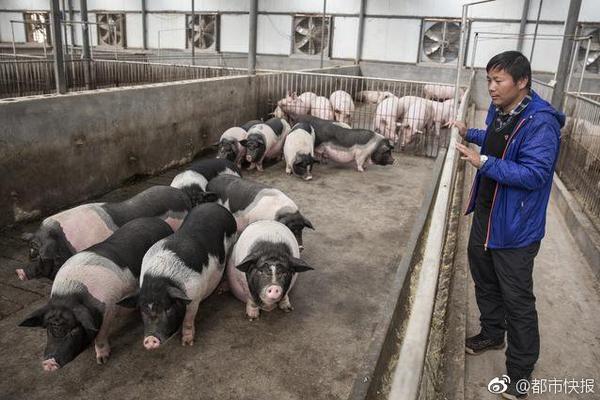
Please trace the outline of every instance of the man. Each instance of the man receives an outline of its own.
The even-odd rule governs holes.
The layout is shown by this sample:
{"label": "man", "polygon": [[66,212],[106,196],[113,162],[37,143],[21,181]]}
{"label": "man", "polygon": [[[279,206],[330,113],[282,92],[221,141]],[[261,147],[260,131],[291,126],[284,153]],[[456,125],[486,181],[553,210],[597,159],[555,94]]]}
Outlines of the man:
{"label": "man", "polygon": [[546,210],[552,185],[553,174],[559,150],[560,134],[565,118],[531,89],[531,65],[524,55],[516,51],[507,51],[494,56],[486,67],[489,94],[492,100],[486,119],[487,130],[467,129],[464,123],[452,120],[450,125],[457,127],[462,137],[467,141],[481,146],[481,153],[461,144],[456,145],[463,158],[477,169],[467,210],[474,213],[468,246],[468,257],[480,314],[481,333],[466,339],[466,353],[479,355],[487,350],[504,348],[504,334],[507,333],[506,368],[511,381],[502,397],[510,399],[524,399],[528,393],[520,393],[516,383],[523,378],[529,381],[539,354],[539,334],[532,275],[534,262],[544,235]]}

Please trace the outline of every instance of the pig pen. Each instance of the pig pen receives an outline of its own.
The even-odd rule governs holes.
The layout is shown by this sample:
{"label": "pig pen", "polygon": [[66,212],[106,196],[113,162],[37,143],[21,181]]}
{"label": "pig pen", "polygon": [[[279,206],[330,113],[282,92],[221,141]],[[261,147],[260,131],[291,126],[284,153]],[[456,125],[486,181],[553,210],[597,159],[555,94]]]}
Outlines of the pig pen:
{"label": "pig pen", "polygon": [[[398,321],[398,294],[410,274],[413,259],[429,213],[445,155],[444,147],[438,145],[434,154],[411,149],[396,154],[393,167],[369,166],[364,174],[356,172],[353,166],[317,165],[312,183],[286,176],[282,162],[269,166],[264,173],[247,173],[245,177],[273,185],[288,194],[315,226],[316,232],[306,231],[304,257],[316,270],[302,274],[290,297],[295,310],[288,315],[278,310],[262,314],[258,321],[246,321],[243,305],[230,294],[213,294],[202,304],[196,322],[196,344],[191,348],[182,348],[176,336],[155,353],[143,349],[141,320],[135,314],[122,318],[111,341],[112,355],[107,365],[96,366],[92,347],[55,374],[45,374],[40,366],[45,337],[44,331],[15,326],[29,313],[45,303],[52,284],[47,280],[20,282],[13,271],[27,260],[27,247],[20,235],[34,230],[40,221],[22,222],[0,234],[0,353],[2,380],[0,384],[0,399],[63,397],[72,398],[103,398],[113,396],[126,399],[149,398],[257,399],[266,396],[278,399],[362,399],[382,371],[380,353],[386,352],[392,318]],[[96,188],[95,194],[80,186],[80,193],[49,192],[55,204],[41,212],[78,204],[72,200],[120,201],[153,185],[167,184],[184,165],[147,179],[137,180],[94,199],[98,192],[123,181],[124,173],[151,173],[190,161],[190,152],[215,141],[226,127],[224,102],[237,95],[231,126],[268,113],[281,92],[292,86],[271,84],[285,78],[285,72],[252,77],[219,78],[203,82],[193,81],[100,91],[91,94],[26,100],[5,110],[7,114],[21,109],[36,110],[35,101],[43,103],[42,110],[78,109],[75,103],[107,108],[93,118],[94,126],[116,127],[115,131],[102,131],[104,136],[120,138],[113,145],[128,139],[128,129],[158,133],[163,139],[121,148],[129,163],[144,159],[139,168],[113,174],[115,153],[104,161],[104,153],[97,153],[96,172],[85,163],[75,176],[86,175],[101,172],[104,188]],[[70,123],[63,125],[63,134],[79,152],[98,150],[76,141],[85,124],[72,116]],[[178,156],[179,147],[155,161],[157,148],[169,137],[181,137],[177,142],[186,152]],[[150,112],[152,118],[126,122],[125,104],[131,104],[140,116]],[[372,113],[359,104],[355,126],[366,126]],[[78,181],[64,182],[71,172],[57,163],[52,168],[64,183],[76,188]],[[30,131],[37,120],[20,127],[17,118],[11,118],[12,135],[19,136],[21,128]],[[321,82],[345,79],[369,82],[369,78],[322,76]],[[403,90],[411,86],[405,82],[380,79]],[[163,120],[162,107],[173,111]],[[304,73],[312,79],[318,80],[318,74]],[[43,204],[43,195],[34,200]],[[36,164],[37,174],[44,171]],[[415,89],[425,83],[413,83]]]}

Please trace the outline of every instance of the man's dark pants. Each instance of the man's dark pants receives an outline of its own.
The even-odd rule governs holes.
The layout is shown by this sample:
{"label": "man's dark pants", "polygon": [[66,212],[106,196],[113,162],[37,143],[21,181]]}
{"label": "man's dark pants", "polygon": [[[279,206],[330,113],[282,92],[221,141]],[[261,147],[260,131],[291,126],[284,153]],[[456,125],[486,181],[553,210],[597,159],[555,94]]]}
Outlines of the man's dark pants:
{"label": "man's dark pants", "polygon": [[480,312],[481,331],[486,336],[493,339],[501,339],[507,331],[506,367],[509,375],[522,377],[530,375],[538,358],[540,344],[532,276],[534,260],[540,246],[539,241],[524,248],[502,249],[484,249],[489,214],[477,207],[474,213],[468,248],[468,255],[471,273],[475,284],[476,299]]}

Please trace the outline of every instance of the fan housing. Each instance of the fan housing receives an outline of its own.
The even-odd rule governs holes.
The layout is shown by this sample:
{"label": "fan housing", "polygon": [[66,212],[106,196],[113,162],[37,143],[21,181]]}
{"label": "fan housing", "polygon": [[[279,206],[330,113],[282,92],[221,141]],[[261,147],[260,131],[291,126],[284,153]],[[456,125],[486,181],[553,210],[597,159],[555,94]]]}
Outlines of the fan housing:
{"label": "fan housing", "polygon": [[293,47],[294,53],[309,55],[320,55],[323,51],[326,55],[329,49],[330,25],[330,16],[325,17],[316,15],[295,15],[293,23]]}
{"label": "fan housing", "polygon": [[217,14],[194,14],[194,19],[192,22],[192,15],[188,14],[186,20],[186,47],[191,48],[193,41],[194,48],[205,51],[218,51],[218,44],[219,20]]}
{"label": "fan housing", "polygon": [[458,56],[460,39],[460,22],[456,20],[424,20],[423,27],[423,31],[421,43],[421,61],[439,64],[456,64]]}

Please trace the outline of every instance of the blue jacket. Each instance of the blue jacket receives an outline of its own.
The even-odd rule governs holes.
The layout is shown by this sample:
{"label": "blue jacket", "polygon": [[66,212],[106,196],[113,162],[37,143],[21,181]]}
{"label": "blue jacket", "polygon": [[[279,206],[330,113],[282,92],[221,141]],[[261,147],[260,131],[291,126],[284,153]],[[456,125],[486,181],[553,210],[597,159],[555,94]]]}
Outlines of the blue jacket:
{"label": "blue jacket", "polygon": [[[522,113],[515,129],[509,138],[502,159],[490,156],[483,166],[476,173],[466,213],[473,211],[480,181],[482,175],[492,179],[497,182],[492,204],[485,245],[489,248],[522,248],[540,240],[544,237],[546,213],[560,142],[560,128],[564,126],[565,116],[531,90],[531,101]],[[466,141],[482,146],[480,154],[487,154],[485,144],[487,130],[471,128],[467,130]],[[490,104],[485,124],[490,127],[496,116],[495,105]]]}

